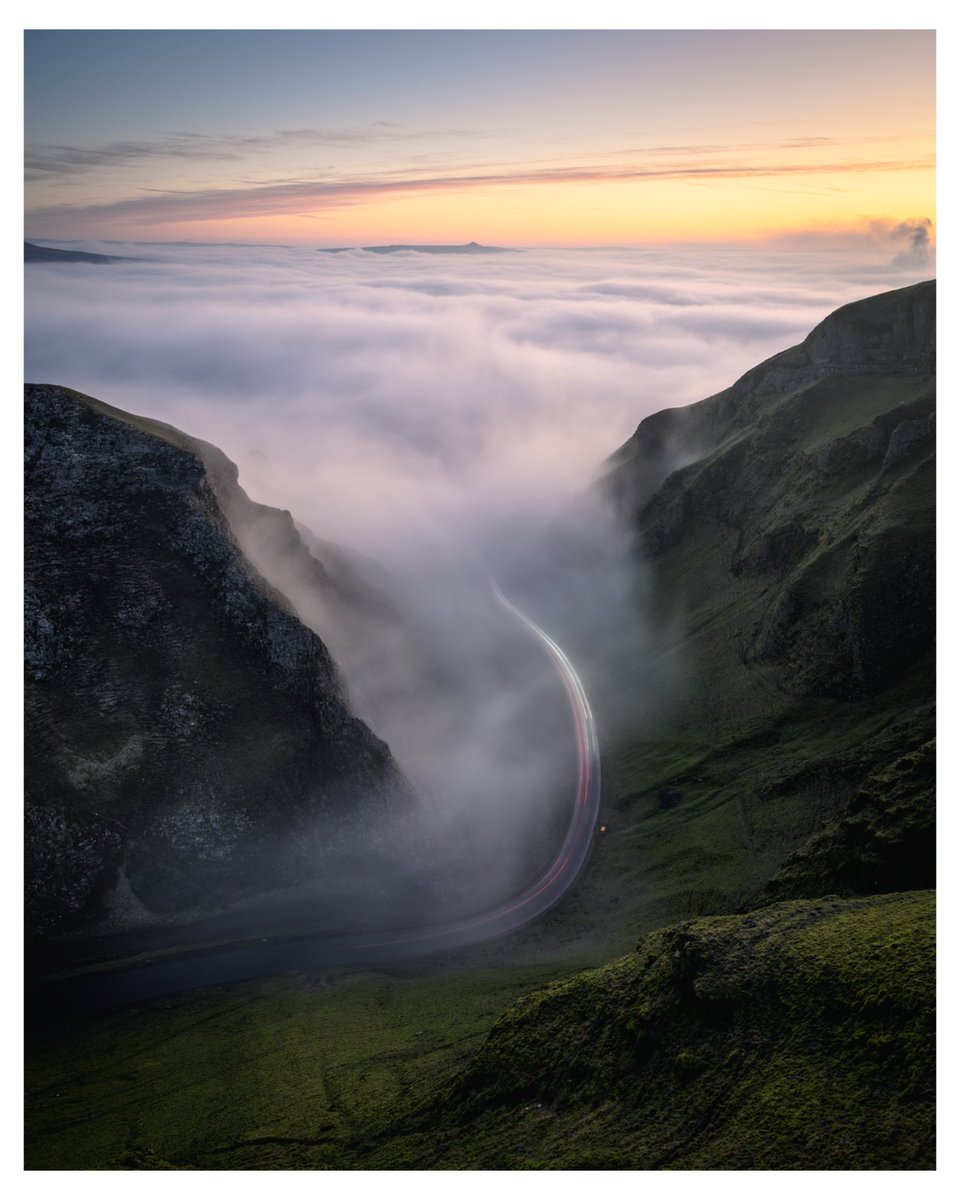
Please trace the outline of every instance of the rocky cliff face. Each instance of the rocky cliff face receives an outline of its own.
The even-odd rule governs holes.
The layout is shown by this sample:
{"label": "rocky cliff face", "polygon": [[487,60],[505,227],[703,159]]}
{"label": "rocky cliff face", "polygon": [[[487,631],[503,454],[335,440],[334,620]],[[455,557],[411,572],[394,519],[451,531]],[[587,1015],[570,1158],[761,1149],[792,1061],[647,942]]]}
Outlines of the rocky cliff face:
{"label": "rocky cliff face", "polygon": [[222,907],[241,897],[317,877],[332,838],[345,838],[350,822],[367,825],[409,801],[408,789],[385,744],[348,710],[339,674],[326,648],[242,554],[225,516],[236,477],[224,458],[215,471],[190,439],[169,427],[131,417],[64,388],[29,384],[26,390],[26,785],[27,923],[32,934],[93,926],[106,916],[121,924]]}

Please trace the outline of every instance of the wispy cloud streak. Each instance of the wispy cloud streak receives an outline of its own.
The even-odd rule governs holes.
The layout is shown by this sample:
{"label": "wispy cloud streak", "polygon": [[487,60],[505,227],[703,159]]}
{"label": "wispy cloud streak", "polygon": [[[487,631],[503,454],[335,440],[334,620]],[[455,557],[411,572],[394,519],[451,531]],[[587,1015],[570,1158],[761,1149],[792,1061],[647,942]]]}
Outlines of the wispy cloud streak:
{"label": "wispy cloud streak", "polygon": [[441,130],[409,129],[390,122],[378,121],[366,127],[334,129],[304,128],[279,130],[267,135],[209,135],[192,132],[173,132],[161,138],[110,142],[102,145],[75,146],[40,143],[28,144],[25,151],[26,178],[31,181],[54,175],[87,173],[110,167],[123,167],[165,159],[183,159],[214,162],[241,161],[262,153],[292,147],[340,147],[416,141],[440,137],[470,139],[490,136],[483,131],[458,129]]}
{"label": "wispy cloud streak", "polygon": [[747,163],[604,166],[588,165],[416,177],[386,174],[230,188],[206,188],[142,195],[104,203],[39,207],[28,213],[28,222],[42,222],[45,229],[58,219],[84,217],[148,224],[296,214],[361,203],[382,196],[431,191],[453,191],[514,186],[680,180],[699,181],[739,179],[785,178],[818,175],[836,176],[934,169],[933,155],[916,158],[898,159]]}

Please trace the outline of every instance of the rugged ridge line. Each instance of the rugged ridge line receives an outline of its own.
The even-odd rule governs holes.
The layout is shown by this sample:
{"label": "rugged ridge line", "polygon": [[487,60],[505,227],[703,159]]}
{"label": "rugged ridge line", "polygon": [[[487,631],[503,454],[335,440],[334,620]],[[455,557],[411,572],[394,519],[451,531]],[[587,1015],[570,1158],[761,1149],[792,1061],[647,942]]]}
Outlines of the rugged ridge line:
{"label": "rugged ridge line", "polygon": [[917,536],[920,498],[931,503],[935,441],[935,283],[925,283],[845,306],[819,324],[803,343],[752,369],[730,388],[685,410],[668,410],[643,422],[630,442],[615,455],[605,486],[634,530],[644,557],[655,560],[711,530],[718,545],[729,546],[729,573],[764,592],[764,600],[737,638],[744,661],[782,663],[791,675],[791,690],[852,698],[882,690],[932,647],[934,599],[933,537]]}
{"label": "rugged ridge line", "polygon": [[764,400],[789,394],[832,376],[933,376],[936,372],[936,280],[932,280],[844,305],[827,316],[798,344],[753,367],[729,387],[697,403],[659,411],[644,419],[630,438],[608,460],[606,482],[620,501],[636,509],[648,499],[671,473],[756,420]]}

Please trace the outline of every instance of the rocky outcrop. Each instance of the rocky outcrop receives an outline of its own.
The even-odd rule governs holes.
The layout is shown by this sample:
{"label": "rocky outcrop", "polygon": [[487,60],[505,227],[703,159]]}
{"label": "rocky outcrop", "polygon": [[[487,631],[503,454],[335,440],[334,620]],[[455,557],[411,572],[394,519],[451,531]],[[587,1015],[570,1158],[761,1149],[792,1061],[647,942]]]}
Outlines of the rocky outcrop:
{"label": "rocky outcrop", "polygon": [[[936,371],[936,283],[929,281],[842,306],[817,325],[800,345],[787,349],[751,369],[728,388],[699,403],[678,409],[665,409],[646,418],[627,442],[608,459],[606,485],[622,509],[638,511],[672,473],[699,459],[721,443],[754,423],[771,400],[781,402],[792,394],[833,377],[855,379],[934,376]],[[799,415],[787,401],[787,411]]]}
{"label": "rocky outcrop", "polygon": [[825,375],[839,372],[876,375],[895,374],[923,375],[936,373],[936,295],[935,280],[923,283],[846,305],[832,313],[811,331],[800,348],[809,367]]}
{"label": "rocky outcrop", "polygon": [[820,323],[801,344],[755,367],[727,390],[684,410],[674,410],[649,418],[612,460],[605,487],[633,528],[642,553],[649,560],[682,553],[700,537],[733,542],[728,573],[763,590],[739,599],[744,621],[734,637],[743,660],[781,665],[785,687],[818,695],[854,698],[886,687],[932,647],[934,602],[933,482],[935,445],[935,283],[925,283],[845,306]]}
{"label": "rocky outcrop", "polygon": [[645,1170],[930,1169],[935,1165],[934,893],[917,891],[857,900],[825,899],[778,904],[737,916],[712,916],[669,926],[644,936],[632,954],[526,994],[500,1016],[477,1052],[434,1101],[403,1121],[396,1137],[364,1165],[392,1169],[410,1164],[435,1169]]}
{"label": "rocky outcrop", "polygon": [[[878,768],[862,781],[846,809],[814,836],[767,882],[755,901],[762,902],[827,894],[852,895],[934,888],[936,880],[936,763],[935,744],[932,740],[916,746],[893,761]],[[896,731],[887,738],[893,742]]]}
{"label": "rocky outcrop", "polygon": [[325,646],[241,553],[224,513],[223,500],[237,484],[227,465],[214,474],[189,438],[168,427],[134,418],[62,387],[27,385],[25,426],[27,919],[31,934],[91,926],[108,914],[121,891],[124,921],[136,910],[142,920],[222,907],[243,896],[317,877],[331,839],[342,836],[349,823],[368,825],[410,797],[387,746],[348,710],[338,670]]}
{"label": "rocky outcrop", "polygon": [[759,403],[767,397],[782,396],[831,376],[864,377],[933,375],[936,371],[936,281],[930,281],[845,305],[829,315],[799,344],[758,365],[709,402],[713,421],[725,426],[753,419]]}

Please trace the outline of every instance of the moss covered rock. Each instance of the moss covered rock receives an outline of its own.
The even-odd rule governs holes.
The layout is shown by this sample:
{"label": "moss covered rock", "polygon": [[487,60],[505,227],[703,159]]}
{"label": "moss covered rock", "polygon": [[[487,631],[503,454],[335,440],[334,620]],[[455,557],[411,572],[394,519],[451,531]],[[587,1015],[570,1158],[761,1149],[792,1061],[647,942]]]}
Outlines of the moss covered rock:
{"label": "moss covered rock", "polygon": [[474,1059],[418,1124],[439,1127],[431,1136],[411,1130],[374,1160],[459,1168],[904,1169],[934,1166],[934,975],[933,894],[923,892],[848,901],[835,898],[779,904],[750,914],[694,920],[650,934],[631,956],[528,995],[502,1015]]}

